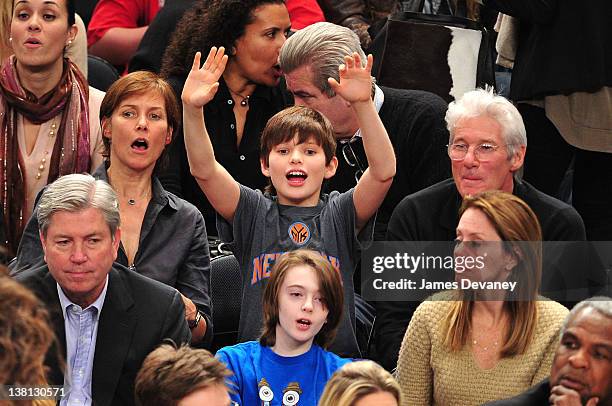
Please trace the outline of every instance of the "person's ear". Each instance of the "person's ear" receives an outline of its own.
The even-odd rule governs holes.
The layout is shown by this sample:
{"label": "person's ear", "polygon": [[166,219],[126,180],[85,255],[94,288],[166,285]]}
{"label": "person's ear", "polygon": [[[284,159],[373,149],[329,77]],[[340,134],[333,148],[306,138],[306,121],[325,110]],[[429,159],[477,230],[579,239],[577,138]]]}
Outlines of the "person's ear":
{"label": "person's ear", "polygon": [[267,177],[270,178],[269,166],[262,157],[260,160],[261,170],[262,174]]}
{"label": "person's ear", "polygon": [[338,165],[338,160],[336,156],[333,156],[331,160],[326,166],[324,178],[328,179],[334,176],[336,172]]}
{"label": "person's ear", "polygon": [[521,145],[512,157],[511,160],[511,171],[514,172],[519,170],[523,165],[526,152],[526,147],[525,145]]}
{"label": "person's ear", "polygon": [[121,230],[119,226],[112,237],[113,253],[113,260],[114,262],[117,258],[118,249],[121,241]]}
{"label": "person's ear", "polygon": [[512,246],[511,251],[507,252],[505,269],[510,272],[517,266],[519,261],[522,259],[522,255],[520,250],[517,246]]}
{"label": "person's ear", "polygon": [[43,258],[45,262],[47,262],[46,253],[46,239],[43,234],[42,231],[39,231],[39,236],[43,250]]}
{"label": "person's ear", "polygon": [[171,143],[172,139],[173,129],[172,127],[168,127],[168,131],[167,132],[165,141],[165,145],[169,145]]}
{"label": "person's ear", "polygon": [[104,117],[101,122],[102,132],[103,136],[109,139],[111,139],[112,138],[111,133],[111,126],[110,119],[106,117]]}
{"label": "person's ear", "polygon": [[71,45],[75,39],[78,32],[78,28],[75,23],[69,28],[68,33],[68,38],[66,43],[65,46]]}

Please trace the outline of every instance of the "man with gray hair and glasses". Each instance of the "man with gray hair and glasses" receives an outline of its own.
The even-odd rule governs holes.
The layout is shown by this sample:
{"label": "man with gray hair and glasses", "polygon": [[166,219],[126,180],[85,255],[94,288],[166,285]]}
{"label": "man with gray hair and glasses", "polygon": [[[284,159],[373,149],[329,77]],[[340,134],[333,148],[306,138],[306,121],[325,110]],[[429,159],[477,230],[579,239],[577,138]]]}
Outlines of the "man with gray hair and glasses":
{"label": "man with gray hair and glasses", "polygon": [[550,377],[541,382],[522,394],[509,399],[488,403],[487,406],[531,406],[546,405],[569,406],[612,406],[612,297],[594,297],[577,304],[568,315],[561,331],[560,343],[553,359]]}
{"label": "man with gray hair and glasses", "polygon": [[[38,221],[46,265],[20,273],[16,279],[31,289],[46,306],[50,313],[63,362],[55,358],[56,348],[46,357],[49,370],[48,383],[56,385],[64,385],[65,393],[59,404],[98,405],[134,405],[134,379],[145,357],[167,337],[178,343],[189,343],[190,333],[184,317],[184,307],[179,294],[175,289],[140,275],[114,263],[120,241],[120,215],[116,194],[106,182],[94,179],[91,175],[74,174],[61,177],[47,187],[40,199],[38,210]],[[64,374],[60,366],[65,363]]]}
{"label": "man with gray hair and glasses", "polygon": [[[321,21],[298,31],[289,37],[281,49],[279,59],[281,68],[285,76],[288,90],[293,94],[297,105],[304,105],[320,112],[331,121],[338,144],[338,166],[335,176],[323,185],[326,191],[345,191],[355,186],[359,177],[368,166],[362,143],[359,125],[355,114],[349,103],[331,89],[327,78],[339,79],[338,66],[344,64],[346,55],[360,54],[362,64],[367,60],[356,34],[348,28]],[[450,173],[449,163],[444,149],[448,136],[443,119],[447,104],[439,97],[426,91],[392,89],[373,85],[372,97],[380,118],[388,133],[397,158],[396,176],[390,189],[377,214],[374,238],[383,241],[392,211],[402,198],[448,177]]]}
{"label": "man with gray hair and glasses", "polygon": [[[513,104],[505,98],[494,94],[492,89],[479,89],[465,93],[458,101],[450,103],[445,118],[450,135],[446,151],[451,165],[452,177],[404,198],[397,206],[388,225],[387,241],[451,241],[455,239],[459,210],[463,197],[485,191],[498,190],[513,194],[525,201],[538,217],[544,241],[584,241],[586,237],[583,221],[574,208],[541,192],[520,179],[519,172],[522,167],[527,148],[526,131],[520,114]],[[395,367],[400,344],[413,312],[420,303],[416,302],[389,302],[377,302],[377,317],[375,329],[375,343],[381,354],[383,366],[390,369]],[[559,274],[541,283],[543,288],[550,287],[550,283],[559,284],[565,282]],[[565,267],[570,275],[579,275],[578,270]],[[566,302],[561,298],[554,298],[559,301]]]}

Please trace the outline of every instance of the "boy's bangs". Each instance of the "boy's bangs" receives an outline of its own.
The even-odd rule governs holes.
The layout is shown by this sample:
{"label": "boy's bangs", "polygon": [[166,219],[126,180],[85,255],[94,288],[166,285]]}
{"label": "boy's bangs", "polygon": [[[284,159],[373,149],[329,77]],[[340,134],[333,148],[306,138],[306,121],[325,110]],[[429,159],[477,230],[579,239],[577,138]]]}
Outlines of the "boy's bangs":
{"label": "boy's bangs", "polygon": [[328,120],[321,114],[311,109],[301,106],[293,106],[278,113],[269,120],[262,134],[261,141],[261,158],[267,162],[268,156],[271,150],[277,145],[283,143],[292,142],[297,135],[299,144],[311,141],[324,149],[327,163],[331,160],[335,154],[336,145],[332,127]]}
{"label": "boy's bangs", "polygon": [[292,142],[297,135],[298,139],[298,144],[301,144],[311,140],[315,143],[320,146],[323,144],[321,135],[326,131],[316,122],[301,120],[288,120],[281,123],[274,131],[269,140],[269,146],[272,147],[278,144]]}

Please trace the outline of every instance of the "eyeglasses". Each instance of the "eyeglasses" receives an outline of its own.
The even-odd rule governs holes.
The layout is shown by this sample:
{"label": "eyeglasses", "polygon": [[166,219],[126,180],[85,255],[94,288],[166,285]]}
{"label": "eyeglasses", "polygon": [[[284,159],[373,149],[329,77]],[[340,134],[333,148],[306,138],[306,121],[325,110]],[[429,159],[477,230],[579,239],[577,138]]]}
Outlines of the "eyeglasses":
{"label": "eyeglasses", "polygon": [[358,183],[365,170],[365,169],[360,162],[355,152],[352,147],[352,144],[358,140],[362,139],[359,137],[353,137],[347,142],[343,143],[342,150],[342,154],[347,164],[352,167],[358,167],[354,175],[355,177],[355,181]]}
{"label": "eyeglasses", "polygon": [[[483,143],[474,147],[473,152],[474,157],[481,162],[486,162],[492,159],[495,152],[501,147],[511,145],[511,144],[496,145],[491,143]],[[447,145],[448,150],[448,154],[451,160],[458,161],[464,160],[466,156],[470,149],[470,147],[468,144],[460,143],[455,143]]]}

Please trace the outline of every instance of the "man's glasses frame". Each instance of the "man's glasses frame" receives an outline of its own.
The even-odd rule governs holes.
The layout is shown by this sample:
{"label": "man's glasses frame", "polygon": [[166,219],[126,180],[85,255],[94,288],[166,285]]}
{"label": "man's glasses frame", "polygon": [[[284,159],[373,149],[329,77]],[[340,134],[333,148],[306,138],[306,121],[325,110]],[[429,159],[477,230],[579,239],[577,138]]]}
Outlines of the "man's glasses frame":
{"label": "man's glasses frame", "polygon": [[346,163],[351,167],[356,167],[357,169],[354,175],[355,177],[355,181],[358,182],[361,177],[366,169],[361,163],[352,147],[353,143],[361,139],[362,138],[354,136],[346,142],[341,142],[342,147],[341,148],[343,157]]}
{"label": "man's glasses frame", "polygon": [[454,161],[463,161],[467,155],[469,150],[473,148],[473,154],[474,158],[481,162],[486,162],[492,159],[493,155],[499,148],[508,146],[514,144],[505,144],[497,145],[489,142],[486,142],[473,146],[464,143],[452,143],[446,145],[449,158]]}

